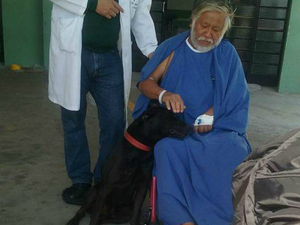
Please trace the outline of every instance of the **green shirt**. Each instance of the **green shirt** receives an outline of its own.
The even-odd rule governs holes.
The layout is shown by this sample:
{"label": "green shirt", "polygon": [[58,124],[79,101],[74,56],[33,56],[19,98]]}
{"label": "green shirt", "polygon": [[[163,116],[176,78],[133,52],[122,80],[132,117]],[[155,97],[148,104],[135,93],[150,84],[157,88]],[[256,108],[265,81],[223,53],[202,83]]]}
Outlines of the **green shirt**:
{"label": "green shirt", "polygon": [[[100,15],[95,11],[97,6],[98,0],[88,0],[88,6],[86,10],[86,14],[84,20],[82,35],[82,39],[83,45],[86,48],[90,51],[100,53],[106,52],[116,47],[117,47],[117,43],[119,38],[120,26],[120,13],[117,14],[117,16],[110,19],[105,18],[105,17]],[[114,0],[117,2],[119,0]]]}

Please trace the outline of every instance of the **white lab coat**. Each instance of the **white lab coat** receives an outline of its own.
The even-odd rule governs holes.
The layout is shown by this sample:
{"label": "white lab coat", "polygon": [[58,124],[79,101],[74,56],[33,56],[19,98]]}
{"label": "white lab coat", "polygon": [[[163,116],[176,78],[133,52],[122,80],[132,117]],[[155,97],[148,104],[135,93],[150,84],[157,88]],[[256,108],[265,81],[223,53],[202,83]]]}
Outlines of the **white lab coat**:
{"label": "white lab coat", "polygon": [[[51,35],[49,65],[49,99],[53,102],[58,104],[69,110],[78,111],[80,106],[80,87],[81,65],[82,35],[82,30],[84,17],[84,13],[86,9],[88,0],[50,0],[53,4],[51,24]],[[138,47],[146,57],[155,50],[157,46],[157,40],[154,25],[149,12],[151,6],[152,0],[119,0],[119,3],[125,12],[120,14],[120,22],[121,28],[119,42],[119,49],[121,53],[123,65],[124,77],[125,104],[127,105],[130,91],[132,70],[132,52],[131,31],[133,31]]]}

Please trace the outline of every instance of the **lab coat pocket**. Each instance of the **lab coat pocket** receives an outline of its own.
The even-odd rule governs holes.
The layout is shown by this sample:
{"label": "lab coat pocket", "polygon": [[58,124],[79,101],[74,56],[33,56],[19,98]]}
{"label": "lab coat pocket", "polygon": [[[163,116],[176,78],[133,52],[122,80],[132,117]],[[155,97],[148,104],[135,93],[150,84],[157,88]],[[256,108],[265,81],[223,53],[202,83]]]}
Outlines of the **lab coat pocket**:
{"label": "lab coat pocket", "polygon": [[78,22],[78,18],[61,18],[60,17],[58,27],[59,25],[59,50],[64,51],[72,53],[76,53],[77,51],[81,34],[80,26],[78,26],[79,20]]}

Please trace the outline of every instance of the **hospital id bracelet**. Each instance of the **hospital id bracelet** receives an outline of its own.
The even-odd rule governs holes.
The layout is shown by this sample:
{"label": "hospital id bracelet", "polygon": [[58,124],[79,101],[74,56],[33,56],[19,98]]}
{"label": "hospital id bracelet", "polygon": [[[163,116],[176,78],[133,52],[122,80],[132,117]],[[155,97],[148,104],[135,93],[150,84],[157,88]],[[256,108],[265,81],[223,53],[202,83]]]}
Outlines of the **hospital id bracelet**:
{"label": "hospital id bracelet", "polygon": [[165,93],[166,92],[168,91],[164,90],[159,94],[158,100],[160,104],[163,104],[162,99],[162,98]]}

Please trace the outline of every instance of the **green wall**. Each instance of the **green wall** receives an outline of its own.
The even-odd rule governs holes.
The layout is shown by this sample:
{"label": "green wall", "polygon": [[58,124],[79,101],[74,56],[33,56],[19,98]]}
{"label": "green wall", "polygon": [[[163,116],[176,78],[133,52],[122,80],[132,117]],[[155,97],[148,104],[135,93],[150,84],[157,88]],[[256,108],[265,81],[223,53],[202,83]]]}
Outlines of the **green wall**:
{"label": "green wall", "polygon": [[43,65],[43,40],[42,5],[42,0],[2,0],[3,11],[3,25],[4,45],[5,61],[5,65],[9,65],[15,63],[19,64],[25,67],[31,67],[37,65]]}
{"label": "green wall", "polygon": [[300,54],[300,0],[293,0],[292,5],[289,28],[286,42],[285,51],[282,69],[279,87],[279,92],[286,93],[300,93]]}
{"label": "green wall", "polygon": [[44,53],[43,51],[44,57],[44,64],[45,68],[48,68],[49,62],[49,45],[50,41],[51,23],[51,17],[52,3],[48,0],[43,0],[43,37]]}

